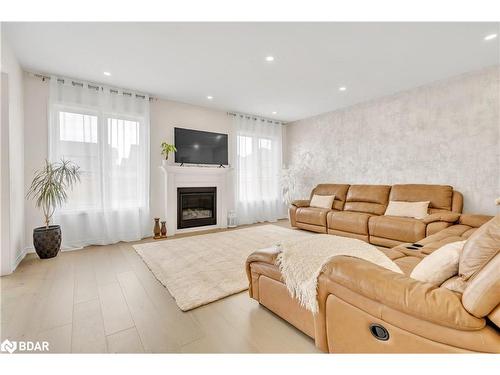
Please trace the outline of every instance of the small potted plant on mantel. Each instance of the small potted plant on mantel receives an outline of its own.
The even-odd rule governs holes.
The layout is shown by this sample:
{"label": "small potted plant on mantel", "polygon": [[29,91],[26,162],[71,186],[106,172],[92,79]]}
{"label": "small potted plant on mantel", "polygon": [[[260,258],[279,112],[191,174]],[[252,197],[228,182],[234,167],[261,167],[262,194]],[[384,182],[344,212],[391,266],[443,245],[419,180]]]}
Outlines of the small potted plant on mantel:
{"label": "small potted plant on mantel", "polygon": [[162,142],[161,145],[161,150],[162,148],[161,155],[165,157],[162,161],[163,166],[166,166],[170,152],[175,152],[177,151],[176,147],[172,144],[169,144],[165,142]]}
{"label": "small potted plant on mantel", "polygon": [[72,189],[75,183],[80,180],[80,168],[72,162],[63,159],[59,162],[51,163],[45,159],[45,165],[41,170],[36,171],[29,190],[27,194],[27,198],[34,198],[36,207],[42,209],[45,219],[45,226],[40,227],[33,229],[33,242],[36,252],[41,259],[48,259],[56,256],[60,249],[62,236],[60,225],[49,225],[52,217],[56,208],[62,206],[67,200],[67,192]]}

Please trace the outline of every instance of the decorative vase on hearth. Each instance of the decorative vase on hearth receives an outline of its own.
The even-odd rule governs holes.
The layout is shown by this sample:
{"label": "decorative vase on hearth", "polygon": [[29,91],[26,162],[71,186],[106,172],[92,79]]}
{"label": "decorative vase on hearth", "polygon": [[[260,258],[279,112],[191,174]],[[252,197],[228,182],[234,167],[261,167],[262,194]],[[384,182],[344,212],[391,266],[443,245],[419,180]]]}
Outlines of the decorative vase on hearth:
{"label": "decorative vase on hearth", "polygon": [[161,234],[160,223],[159,224],[160,218],[154,218],[155,223],[154,226],[153,232],[155,240],[161,238]]}
{"label": "decorative vase on hearth", "polygon": [[162,238],[166,238],[167,236],[167,234],[166,221],[161,221],[161,236]]}

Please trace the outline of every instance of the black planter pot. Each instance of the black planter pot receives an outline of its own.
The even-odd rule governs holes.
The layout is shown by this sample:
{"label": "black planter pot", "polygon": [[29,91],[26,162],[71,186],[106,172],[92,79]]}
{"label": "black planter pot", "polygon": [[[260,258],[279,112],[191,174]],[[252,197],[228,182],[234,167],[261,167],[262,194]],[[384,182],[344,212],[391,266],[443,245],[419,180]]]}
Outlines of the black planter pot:
{"label": "black planter pot", "polygon": [[62,236],[61,233],[61,229],[59,225],[52,225],[47,228],[46,226],[35,228],[33,231],[33,242],[36,252],[41,259],[46,259],[55,257],[58,253],[60,249]]}

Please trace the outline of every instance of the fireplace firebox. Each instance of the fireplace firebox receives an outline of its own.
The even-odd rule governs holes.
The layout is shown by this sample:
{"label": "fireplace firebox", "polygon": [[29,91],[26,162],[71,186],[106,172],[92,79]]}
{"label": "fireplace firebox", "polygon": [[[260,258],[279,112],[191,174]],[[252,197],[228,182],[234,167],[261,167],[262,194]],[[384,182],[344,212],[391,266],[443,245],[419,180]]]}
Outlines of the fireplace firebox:
{"label": "fireplace firebox", "polygon": [[216,216],[217,204],[217,187],[189,187],[187,188],[177,188],[177,229],[189,228],[202,226],[213,225],[217,224]]}

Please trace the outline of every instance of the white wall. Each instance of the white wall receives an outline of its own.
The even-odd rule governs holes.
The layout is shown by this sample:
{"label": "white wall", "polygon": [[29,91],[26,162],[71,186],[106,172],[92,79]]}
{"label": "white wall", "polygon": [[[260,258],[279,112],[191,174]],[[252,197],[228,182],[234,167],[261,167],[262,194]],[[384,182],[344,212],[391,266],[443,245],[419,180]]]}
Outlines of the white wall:
{"label": "white wall", "polygon": [[[231,118],[224,111],[218,111],[202,107],[165,100],[156,100],[151,103],[151,177],[150,181],[151,193],[151,213],[152,217],[164,217],[164,176],[160,168],[162,157],[160,153],[160,145],[163,140],[169,143],[174,143],[174,127],[178,127],[230,134],[231,128]],[[232,204],[232,194],[225,198]],[[173,163],[173,155],[169,155],[170,163]],[[231,142],[231,136],[229,136],[229,142]],[[231,204],[228,209],[232,209]],[[231,154],[228,159],[231,160]]]}
{"label": "white wall", "polygon": [[[173,127],[182,127],[230,134],[231,119],[225,112],[171,101],[158,99],[151,102],[150,120],[151,124],[150,137],[151,160],[150,197],[151,217],[165,217],[164,210],[164,178],[163,173],[160,169],[162,159],[160,145],[162,141],[173,143]],[[48,155],[47,139],[48,139],[47,129],[48,124],[47,117],[49,90],[48,82],[43,82],[39,79],[25,73],[24,79],[25,101],[25,122],[26,130],[24,139],[25,143],[25,178],[27,185],[31,180],[34,171],[42,165],[43,161]],[[33,202],[27,202],[25,207],[26,225],[25,243],[27,247],[32,248],[32,228],[42,225],[42,214],[34,207]],[[171,163],[174,155],[170,155]],[[232,197],[226,197],[230,202]]]}
{"label": "white wall", "polygon": [[464,212],[495,214],[494,199],[500,195],[500,161],[499,78],[500,70],[497,66],[445,80],[387,97],[309,118],[286,125],[286,163],[298,172],[298,197],[308,197],[311,187],[320,182],[369,184],[422,183],[451,185],[464,194]]}
{"label": "white wall", "polygon": [[[24,153],[25,162],[24,177],[26,182],[25,187],[25,194],[31,182],[35,171],[42,167],[45,159],[48,158],[48,112],[49,84],[38,79],[29,76],[25,72],[24,77],[24,90],[25,94],[24,103],[25,133],[24,140],[25,144]],[[25,206],[25,246],[31,250],[33,247],[32,233],[34,228],[44,225],[44,220],[43,215],[40,210],[36,209],[33,200],[27,200]]]}
{"label": "white wall", "polygon": [[[24,192],[23,188],[24,184],[24,133],[23,82],[23,72],[2,32],[1,55],[1,64],[2,78],[7,78],[7,84],[2,83],[2,111],[7,110],[8,116],[2,115],[1,136],[1,142],[2,148],[0,165],[2,169],[1,174],[2,181],[1,192],[2,205],[0,205],[2,230],[0,232],[2,236],[1,243],[1,274],[7,274],[13,271],[24,255]],[[5,179],[10,182],[5,184]]]}
{"label": "white wall", "polygon": [[10,178],[9,155],[9,89],[8,74],[1,72],[1,105],[0,109],[1,113],[0,144],[0,275],[4,275],[10,273],[11,269],[10,232]]}

